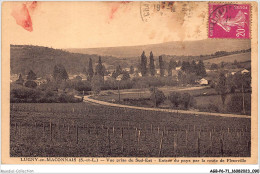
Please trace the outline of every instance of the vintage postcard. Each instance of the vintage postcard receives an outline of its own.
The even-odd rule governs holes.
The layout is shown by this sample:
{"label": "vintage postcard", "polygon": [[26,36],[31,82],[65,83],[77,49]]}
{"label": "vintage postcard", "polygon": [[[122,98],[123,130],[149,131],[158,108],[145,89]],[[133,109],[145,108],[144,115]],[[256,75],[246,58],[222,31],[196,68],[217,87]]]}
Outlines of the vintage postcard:
{"label": "vintage postcard", "polygon": [[258,164],[258,158],[258,44],[258,2],[208,1],[201,2],[175,1],[151,1],[83,2],[44,2],[40,1],[10,2],[2,2],[2,150],[2,164],[9,164]]}

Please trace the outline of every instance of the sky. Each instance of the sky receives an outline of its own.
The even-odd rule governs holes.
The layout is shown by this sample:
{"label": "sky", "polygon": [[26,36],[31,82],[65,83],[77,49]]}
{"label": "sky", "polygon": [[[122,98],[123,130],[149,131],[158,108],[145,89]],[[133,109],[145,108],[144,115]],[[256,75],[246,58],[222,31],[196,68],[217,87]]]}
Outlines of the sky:
{"label": "sky", "polygon": [[4,43],[17,44],[24,44],[46,46],[56,48],[87,48],[108,47],[127,46],[153,44],[174,41],[201,40],[207,38],[207,2],[175,2],[171,7],[171,4],[162,5],[160,1],[151,3],[147,2],[54,2],[3,2],[2,9],[2,34]]}

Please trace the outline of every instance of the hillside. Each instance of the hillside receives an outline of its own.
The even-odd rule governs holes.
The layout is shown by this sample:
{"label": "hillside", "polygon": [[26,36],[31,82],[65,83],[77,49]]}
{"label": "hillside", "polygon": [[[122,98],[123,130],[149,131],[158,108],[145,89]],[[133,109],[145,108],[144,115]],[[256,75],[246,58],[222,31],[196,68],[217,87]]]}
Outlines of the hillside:
{"label": "hillside", "polygon": [[194,41],[187,41],[181,42],[181,41],[161,43],[159,44],[144,45],[138,46],[130,46],[116,47],[94,48],[76,48],[66,49],[67,51],[75,53],[90,54],[95,54],[118,57],[139,57],[144,50],[147,56],[151,50],[155,56],[163,55],[174,55],[179,56],[183,55],[186,56],[190,56],[209,55],[214,53],[218,51],[227,51],[229,52],[239,50],[245,50],[251,48],[250,40],[227,40],[209,39],[206,40]]}
{"label": "hillside", "polygon": [[[88,66],[89,58],[92,58],[94,66],[98,59],[98,55],[91,55],[75,53],[71,53],[63,50],[50,48],[46,47],[37,46],[21,45],[10,45],[11,73],[14,74],[19,74],[17,73],[27,74],[31,69],[39,76],[43,76],[48,74],[52,74],[55,65],[60,63],[64,65],[68,73],[75,74],[82,72],[83,68]],[[124,65],[127,61],[109,56],[102,56],[102,60],[106,67],[119,64]]]}
{"label": "hillside", "polygon": [[[64,50],[38,46],[20,45],[10,45],[11,65],[11,74],[17,74],[21,73],[25,75],[32,69],[38,76],[43,76],[47,75],[52,74],[54,66],[57,64],[63,64],[69,74],[77,74],[82,73],[84,67],[88,68],[88,63],[90,58],[92,57],[94,69],[98,59],[98,54],[92,54],[74,53]],[[248,48],[245,40],[240,40],[239,44],[234,45],[230,45],[229,53],[224,51],[228,49],[220,50],[218,48],[218,51],[207,55],[202,55],[182,56],[173,54],[171,55],[163,54],[163,60],[167,62],[171,59],[183,61],[199,60],[203,60],[206,62],[214,63],[218,63],[222,61],[229,62],[233,62],[235,59],[240,62],[251,61],[250,50],[242,50]],[[102,56],[102,61],[106,68],[111,71],[115,69],[117,65],[121,65],[122,68],[130,67],[132,65],[135,67],[137,67],[140,61],[140,57],[139,52],[136,57],[128,58],[121,58],[109,56]],[[158,56],[155,55],[155,62],[158,67]],[[199,48],[198,52],[204,53],[206,51]],[[147,58],[150,54],[146,52]],[[122,49],[119,46],[118,50]],[[186,54],[191,51],[187,51]],[[139,49],[142,50],[142,47]]]}

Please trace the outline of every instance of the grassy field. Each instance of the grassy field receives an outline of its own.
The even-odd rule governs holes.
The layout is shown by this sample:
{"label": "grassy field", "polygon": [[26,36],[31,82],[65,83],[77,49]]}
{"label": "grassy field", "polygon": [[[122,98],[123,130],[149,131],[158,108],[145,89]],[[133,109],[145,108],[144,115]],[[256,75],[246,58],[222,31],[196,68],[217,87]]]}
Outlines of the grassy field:
{"label": "grassy field", "polygon": [[[214,88],[207,87],[202,89],[194,89],[188,90],[184,88],[168,87],[170,88],[159,88],[164,92],[165,96],[169,96],[170,92],[175,91],[181,92],[182,93],[186,92],[191,94],[194,98],[196,102],[192,109],[198,110],[200,111],[209,112],[226,113],[243,114],[240,112],[233,112],[229,110],[228,109],[228,104],[230,101],[232,96],[237,94],[241,95],[243,95],[238,93],[234,94],[228,94],[225,101],[225,104],[223,105],[220,94],[219,96]],[[151,101],[131,103],[124,101],[124,99],[150,98],[150,91],[147,89],[143,90],[138,91],[140,92],[134,91],[121,90],[120,99],[121,97],[121,104],[132,105],[136,105],[144,107],[153,107],[153,102]],[[118,91],[112,91],[108,94],[104,94],[96,97],[96,99],[104,101],[113,102],[113,101],[117,102],[118,100]],[[166,100],[160,107],[171,108],[172,106],[170,102],[171,101]],[[250,98],[251,93],[246,93],[245,96],[246,103],[250,103],[251,97]],[[209,105],[213,106],[215,107],[217,111],[213,109],[208,109]],[[247,108],[246,114],[250,115],[250,109]]]}
{"label": "grassy field", "polygon": [[29,104],[17,103],[11,105],[11,121],[10,125],[11,129],[11,147],[10,152],[12,157],[30,157],[34,156],[49,157],[78,157],[82,156],[87,157],[105,157],[109,156],[116,157],[156,157],[160,156],[165,157],[183,157],[207,156],[216,157],[222,156],[229,157],[235,157],[250,156],[251,140],[250,123],[250,119],[236,118],[228,118],[209,116],[201,116],[190,114],[177,114],[161,112],[136,110],[133,109],[110,107],[86,103],[68,104]]}
{"label": "grassy field", "polygon": [[204,61],[204,63],[208,63],[208,62],[212,64],[213,63],[220,64],[218,63],[225,62],[235,62],[233,61],[237,60],[237,62],[246,62],[251,60],[251,52],[247,52],[245,53],[237,54],[226,56],[221,57],[207,60]]}
{"label": "grassy field", "polygon": [[[208,87],[206,87],[202,89],[198,89],[188,90],[187,87],[160,87],[162,88],[158,88],[163,91],[166,96],[167,96],[172,92],[173,92],[177,91],[182,93],[187,92],[194,96],[198,96],[207,94],[208,95],[212,94],[216,94],[216,93],[215,89]],[[149,98],[151,94],[149,90],[150,89],[137,90],[133,90],[129,89],[131,90],[120,90],[120,96],[122,100],[126,98],[132,98],[130,99],[137,98]],[[110,91],[109,92],[107,91],[101,92],[101,95],[96,97],[98,98],[97,99],[105,101],[110,101],[113,99],[117,100],[118,98],[118,91],[116,90]]]}
{"label": "grassy field", "polygon": [[[199,108],[200,108],[209,104],[214,104],[219,110],[219,112],[224,113],[230,113],[241,114],[240,112],[236,113],[237,112],[231,112],[229,109],[229,104],[233,95],[241,95],[242,97],[242,93],[237,93],[235,94],[227,94],[225,101],[225,103],[223,106],[222,100],[220,95],[216,95],[200,96],[195,97],[196,101],[196,107]],[[245,102],[246,104],[247,105],[251,102],[251,93],[245,93]],[[246,106],[246,112],[249,116],[251,113],[251,108],[249,108]]]}

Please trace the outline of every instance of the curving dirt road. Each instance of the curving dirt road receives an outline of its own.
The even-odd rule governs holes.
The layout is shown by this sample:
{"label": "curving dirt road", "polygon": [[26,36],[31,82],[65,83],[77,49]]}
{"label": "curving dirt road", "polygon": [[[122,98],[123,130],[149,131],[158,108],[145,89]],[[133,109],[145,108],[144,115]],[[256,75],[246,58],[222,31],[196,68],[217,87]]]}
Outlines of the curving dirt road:
{"label": "curving dirt road", "polygon": [[[197,90],[209,88],[208,86],[194,86],[196,87],[176,88],[169,87],[171,88],[165,87],[161,87],[157,88],[164,91],[165,90],[167,90],[169,92],[179,90],[177,91],[182,91]],[[124,94],[132,94],[141,93],[145,93],[149,92],[149,89],[145,89],[141,91],[139,90],[140,91],[135,90],[131,90],[127,91],[121,90],[121,92],[119,93]],[[119,91],[115,90],[105,90],[100,93],[110,91],[118,93],[117,92]]]}
{"label": "curving dirt road", "polygon": [[115,107],[128,108],[141,110],[145,110],[161,112],[177,113],[190,114],[198,115],[209,116],[227,117],[245,118],[251,119],[251,116],[247,115],[228,114],[217,113],[203,112],[193,111],[179,110],[167,109],[153,108],[149,108],[133,106],[119,104],[111,103],[103,101],[97,100],[90,98],[92,96],[84,96],[84,97],[83,101],[102,105],[110,106]]}

